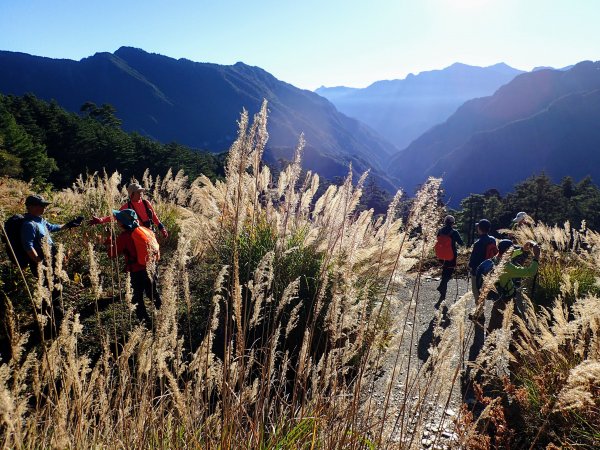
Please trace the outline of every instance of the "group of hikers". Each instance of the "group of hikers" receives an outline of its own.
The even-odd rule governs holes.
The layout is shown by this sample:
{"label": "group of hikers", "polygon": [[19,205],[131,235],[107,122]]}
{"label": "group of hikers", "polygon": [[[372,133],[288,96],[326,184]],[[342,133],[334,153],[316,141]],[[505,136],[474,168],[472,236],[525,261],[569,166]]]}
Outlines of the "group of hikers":
{"label": "group of hikers", "polygon": [[[540,254],[540,246],[531,240],[520,246],[511,239],[497,239],[490,235],[491,229],[491,222],[486,219],[481,219],[475,226],[477,238],[473,245],[468,263],[469,275],[471,279],[471,288],[476,301],[479,305],[486,299],[480,298],[484,276],[489,275],[503,258],[507,261],[502,266],[501,273],[497,274],[497,280],[491,292],[486,292],[487,298],[495,301],[488,330],[496,329],[502,322],[501,313],[508,300],[515,298],[517,302],[516,309],[521,315],[524,311],[524,306],[516,294],[521,279],[536,276]],[[440,294],[438,305],[446,298],[448,283],[452,278],[457,266],[458,246],[464,246],[464,242],[455,227],[457,222],[453,216],[449,215],[445,217],[443,228],[438,231],[435,249],[436,255],[442,266],[442,272],[440,282],[437,289]],[[526,212],[519,212],[512,222],[513,229],[526,225],[528,220]],[[531,254],[532,258],[529,264],[525,264]]]}
{"label": "group of hikers", "polygon": [[[486,336],[490,336],[494,331],[502,328],[504,312],[509,302],[513,301],[515,313],[525,320],[526,304],[519,289],[522,279],[536,276],[541,252],[539,245],[531,240],[521,246],[516,244],[514,231],[520,227],[526,226],[531,222],[526,212],[519,212],[512,221],[512,230],[508,233],[508,238],[498,239],[490,235],[492,227],[489,220],[481,219],[475,226],[477,238],[473,245],[468,262],[468,268],[475,305],[475,312],[468,316],[475,324],[473,339],[468,356],[468,362],[474,362],[484,347]],[[445,300],[449,283],[457,266],[458,246],[464,246],[461,236],[455,228],[456,222],[452,215],[445,216],[443,227],[438,231],[435,252],[442,266],[442,275],[437,289],[440,295],[436,308]],[[476,403],[471,377],[472,366],[469,366],[463,376],[463,393],[466,404]],[[487,329],[485,325],[485,300],[493,300]],[[449,323],[444,310],[442,326]],[[487,287],[484,283],[486,277],[490,277]],[[474,377],[478,381],[478,374]]]}
{"label": "group of hikers", "polygon": [[[109,235],[105,242],[107,253],[112,259],[122,255],[125,260],[125,270],[130,276],[136,316],[143,325],[151,324],[151,318],[144,301],[144,293],[153,302],[157,311],[161,307],[161,298],[158,289],[156,263],[160,257],[160,247],[155,236],[156,230],[165,238],[169,237],[167,230],[158,217],[152,205],[144,196],[145,189],[138,183],[131,183],[127,188],[129,199],[117,210],[107,217],[92,217],[86,224],[90,226],[116,221],[121,231],[114,241]],[[481,219],[476,225],[477,239],[473,246],[468,265],[472,282],[471,286],[477,305],[482,305],[485,299],[480,298],[483,276],[489,273],[509,251],[508,263],[502,265],[502,271],[498,276],[494,292],[485,294],[494,301],[487,332],[490,333],[502,325],[502,313],[509,299],[515,299],[515,310],[519,315],[524,312],[524,305],[516,294],[520,279],[534,276],[537,271],[540,247],[532,241],[521,247],[509,239],[497,240],[490,235],[491,223],[486,219]],[[46,208],[50,203],[39,195],[31,195],[25,200],[26,214],[13,216],[6,221],[3,237],[12,258],[21,268],[30,267],[33,274],[38,274],[38,266],[48,257],[53,257],[56,253],[51,235],[58,231],[81,226],[85,220],[81,216],[62,225],[50,223],[43,217]],[[442,265],[441,279],[438,288],[440,297],[436,307],[446,298],[449,283],[457,266],[458,246],[465,246],[456,228],[456,222],[454,216],[448,215],[437,235],[436,254]],[[57,330],[64,314],[60,305],[60,293],[53,290],[51,305],[44,305],[44,313],[51,315]],[[513,227],[519,227],[526,223],[527,215],[520,211],[513,221]],[[43,240],[47,240],[50,255],[44,255]],[[533,257],[529,265],[523,264],[530,251]],[[478,308],[482,317],[482,308]]]}
{"label": "group of hikers", "polygon": [[[121,231],[114,241],[110,235],[104,242],[109,257],[116,258],[121,254],[125,260],[125,271],[130,274],[132,293],[132,300],[135,305],[135,313],[140,322],[147,326],[152,322],[144,301],[144,294],[153,301],[156,310],[160,309],[161,299],[158,289],[156,264],[160,256],[160,247],[155,236],[155,230],[161,233],[163,238],[168,238],[168,231],[159,219],[150,201],[144,198],[145,189],[139,183],[130,183],[127,189],[129,199],[117,210],[113,210],[111,215],[104,217],[93,217],[87,222],[88,226],[105,224],[115,220]],[[29,195],[25,201],[26,213],[22,215],[18,214],[11,217],[6,221],[2,237],[12,261],[22,269],[29,267],[34,275],[40,276],[39,265],[47,258],[52,258],[57,254],[52,237],[53,233],[81,226],[85,220],[81,216],[64,224],[52,224],[44,218],[46,207],[52,203],[40,195]],[[57,332],[64,315],[60,302],[60,293],[54,288],[51,292],[51,304],[44,303],[42,307],[44,313],[51,317],[52,332]],[[43,250],[47,242],[47,251]]]}

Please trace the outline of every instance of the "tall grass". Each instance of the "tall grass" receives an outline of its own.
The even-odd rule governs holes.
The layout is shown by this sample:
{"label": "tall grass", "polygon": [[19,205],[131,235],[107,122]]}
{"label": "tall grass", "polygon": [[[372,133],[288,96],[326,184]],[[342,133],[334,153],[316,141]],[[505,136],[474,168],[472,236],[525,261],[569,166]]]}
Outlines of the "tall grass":
{"label": "tall grass", "polygon": [[[375,219],[372,211],[356,211],[367,173],[354,182],[352,170],[340,186],[331,186],[318,198],[319,175],[301,172],[302,137],[290,163],[275,181],[261,159],[268,139],[266,103],[251,122],[246,111],[240,116],[238,137],[228,155],[225,180],[213,182],[204,176],[190,182],[181,172],[154,179],[146,172],[141,179],[172,234],[162,245],[162,259],[158,267],[163,302],[149,330],[138,325],[132,313],[129,281],[117,262],[106,259],[101,244],[106,234],[116,234],[113,226],[102,229],[83,228],[69,233],[58,256],[42,270],[46,284],[28,274],[14,286],[30,285],[40,321],[46,320],[38,306],[49,297],[48,282],[60,287],[67,315],[57,336],[32,348],[24,318],[32,318],[22,287],[5,289],[5,321],[11,356],[0,365],[0,439],[5,448],[359,448],[420,448],[427,424],[435,419],[440,427],[427,444],[440,444],[442,429],[456,426],[451,416],[436,413],[437,404],[444,410],[457,395],[466,353],[475,325],[466,319],[470,305],[469,293],[448,306],[449,325],[442,327],[442,312],[435,319],[435,343],[425,364],[418,362],[416,320],[422,296],[419,290],[424,258],[429,254],[440,219],[440,179],[428,179],[416,197],[406,222],[399,217],[400,192],[393,199],[386,216]],[[47,212],[57,221],[74,213],[107,215],[127,197],[119,173],[80,177],[71,188],[54,194],[55,207]],[[467,413],[456,421],[463,447],[479,440],[482,420],[469,422]],[[415,288],[404,294],[409,271],[416,274]],[[506,354],[500,352],[491,359],[498,364]],[[11,203],[4,203],[4,216],[9,213]],[[533,328],[542,323],[532,314]],[[379,378],[381,366],[387,367],[383,379]],[[581,387],[573,377],[573,390]],[[3,273],[11,270],[4,260]]]}

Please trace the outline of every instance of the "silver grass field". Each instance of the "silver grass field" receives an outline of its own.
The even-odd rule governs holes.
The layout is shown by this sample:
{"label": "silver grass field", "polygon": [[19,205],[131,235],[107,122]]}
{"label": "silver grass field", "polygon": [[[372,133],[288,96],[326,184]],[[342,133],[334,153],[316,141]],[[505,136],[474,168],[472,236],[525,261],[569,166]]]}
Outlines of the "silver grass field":
{"label": "silver grass field", "polygon": [[[37,279],[28,274],[17,274],[23,296],[16,298],[3,295],[12,357],[0,360],[0,442],[3,448],[110,448],[305,449],[422,448],[430,401],[446,406],[459,397],[461,381],[467,373],[475,382],[500,389],[481,391],[482,412],[474,416],[465,405],[454,417],[443,416],[444,426],[455,432],[451,441],[434,434],[429,444],[459,448],[501,448],[514,440],[501,413],[502,399],[520,404],[524,415],[535,412],[531,449],[542,441],[571,448],[591,448],[600,438],[600,299],[580,293],[577,281],[565,269],[559,278],[560,292],[550,310],[529,304],[525,317],[517,316],[509,302],[502,328],[489,335],[476,362],[464,362],[477,325],[467,317],[483,308],[484,301],[473,302],[471,292],[447,304],[449,325],[442,327],[441,311],[436,318],[435,342],[424,365],[416,357],[414,321],[422,298],[419,291],[424,261],[431,257],[437,231],[445,213],[440,201],[441,179],[428,179],[421,188],[404,220],[400,217],[401,191],[396,194],[385,216],[374,217],[373,211],[357,209],[368,172],[356,178],[351,169],[343,183],[319,192],[319,174],[302,171],[301,162],[304,142],[301,136],[291,162],[275,179],[261,159],[267,143],[267,103],[250,122],[247,112],[241,114],[237,139],[229,151],[225,178],[214,182],[203,176],[191,181],[181,172],[154,178],[146,172],[141,180],[162,217],[168,217],[173,233],[157,266],[163,305],[155,314],[149,330],[134,322],[129,279],[118,262],[107,260],[95,232],[82,228],[61,239],[56,257],[40,268]],[[69,189],[53,194],[55,216],[63,217],[75,212],[106,216],[126,198],[125,181],[116,173],[81,177]],[[596,232],[539,224],[519,231],[518,240],[536,239],[544,248],[542,265],[558,258],[568,258],[570,266],[600,267],[600,236]],[[34,347],[28,346],[30,333],[22,331],[17,305],[36,313],[34,319],[37,328],[53,320],[40,312],[43,300],[49,301],[53,287],[61,291],[66,315],[58,334]],[[9,205],[29,187],[7,183],[0,186],[3,219],[13,212]],[[575,413],[587,437],[556,431]],[[378,370],[386,360],[393,368],[383,374],[383,398],[375,400],[373,386],[381,382]],[[73,291],[96,311],[82,322]],[[555,368],[553,393],[543,392],[549,367]],[[405,386],[400,401],[391,396],[393,384]],[[106,297],[116,299],[108,314],[100,310]],[[493,287],[494,279],[488,279],[482,291],[482,299]],[[578,251],[577,241],[587,243],[586,251]],[[576,446],[578,440],[591,443],[589,447]]]}

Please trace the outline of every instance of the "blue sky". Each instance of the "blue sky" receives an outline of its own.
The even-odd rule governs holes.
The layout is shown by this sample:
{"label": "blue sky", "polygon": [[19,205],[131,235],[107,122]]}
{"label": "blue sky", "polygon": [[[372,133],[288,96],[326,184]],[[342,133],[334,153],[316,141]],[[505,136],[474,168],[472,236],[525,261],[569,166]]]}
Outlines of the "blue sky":
{"label": "blue sky", "polygon": [[523,70],[542,65],[561,67],[586,59],[600,60],[600,0],[295,0],[211,0],[101,0],[0,0],[0,49],[25,52],[43,56],[78,59],[100,51],[113,51],[125,44],[178,58],[183,57],[196,61],[230,64],[240,61],[261,67],[283,80],[303,88],[313,89],[321,85],[365,86],[376,80],[405,77],[408,73],[445,67],[457,61],[475,65],[490,65],[502,61]]}

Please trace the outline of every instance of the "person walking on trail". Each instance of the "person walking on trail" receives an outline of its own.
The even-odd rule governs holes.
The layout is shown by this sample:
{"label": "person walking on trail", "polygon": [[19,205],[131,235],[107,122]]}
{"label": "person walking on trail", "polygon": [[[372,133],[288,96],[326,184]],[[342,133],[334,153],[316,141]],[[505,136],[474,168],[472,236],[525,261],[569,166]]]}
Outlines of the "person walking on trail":
{"label": "person walking on trail", "polygon": [[480,303],[479,294],[479,289],[477,285],[477,269],[482,262],[492,258],[498,254],[498,250],[495,238],[489,235],[491,228],[491,223],[486,219],[481,219],[476,225],[476,230],[479,237],[474,243],[470,257],[468,266],[470,270],[471,278],[471,282],[473,293],[476,303]]}
{"label": "person walking on trail", "polygon": [[501,240],[498,245],[499,255],[495,258],[498,260],[508,252],[511,252],[510,259],[505,265],[496,283],[496,288],[498,292],[498,299],[494,301],[491,313],[487,332],[489,334],[493,331],[502,327],[503,313],[508,302],[513,298],[515,303],[515,312],[524,319],[525,312],[525,304],[522,297],[517,291],[517,281],[526,278],[534,277],[538,270],[541,250],[538,244],[534,242],[528,242],[528,247],[531,249],[533,257],[531,263],[527,266],[523,266],[528,255],[524,248],[513,245],[513,242],[509,240]]}
{"label": "person walking on trail", "polygon": [[456,267],[457,259],[457,245],[463,246],[464,244],[460,235],[454,227],[456,220],[452,215],[446,215],[444,222],[444,226],[437,232],[436,255],[442,264],[442,271],[440,283],[437,289],[440,293],[440,297],[436,307],[446,298],[447,286],[453,275]]}
{"label": "person walking on trail", "polygon": [[158,281],[156,265],[160,256],[159,246],[152,232],[139,224],[136,212],[130,208],[118,211],[113,211],[114,216],[122,231],[114,243],[110,236],[106,241],[108,257],[115,258],[122,254],[125,258],[125,271],[130,273],[131,283],[133,294],[133,301],[137,318],[146,325],[152,323],[144,302],[144,293],[154,304],[157,311],[161,306],[161,299],[158,289]]}
{"label": "person walking on trail", "polygon": [[[5,225],[6,234],[10,245],[9,254],[12,260],[22,268],[28,266],[34,275],[38,276],[38,265],[43,262],[47,262],[45,258],[54,256],[56,252],[51,234],[80,226],[84,217],[78,217],[64,224],[54,224],[47,221],[43,216],[47,206],[52,204],[40,195],[30,195],[25,199],[26,212],[23,216],[15,215],[8,219]],[[52,318],[57,332],[64,314],[60,305],[60,292],[54,288],[51,293],[51,306],[45,300],[42,305],[42,312]],[[45,238],[50,248],[50,255],[45,255],[43,251],[43,242]],[[48,280],[44,283],[49,286]]]}
{"label": "person walking on trail", "polygon": [[[168,238],[168,231],[159,219],[155,212],[153,207],[149,201],[143,197],[145,190],[139,183],[131,183],[127,188],[129,198],[127,202],[123,204],[120,208],[121,211],[127,209],[134,210],[141,225],[154,231],[155,226],[161,233],[164,238]],[[89,221],[89,225],[103,224],[114,220],[114,216],[107,216],[105,217],[94,217]]]}

